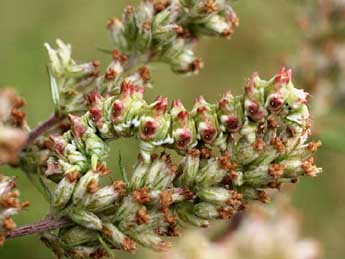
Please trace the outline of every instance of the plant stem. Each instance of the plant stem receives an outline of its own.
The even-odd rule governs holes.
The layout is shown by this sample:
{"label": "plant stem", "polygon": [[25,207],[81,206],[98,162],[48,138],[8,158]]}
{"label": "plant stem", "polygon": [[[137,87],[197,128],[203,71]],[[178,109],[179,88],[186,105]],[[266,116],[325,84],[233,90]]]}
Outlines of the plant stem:
{"label": "plant stem", "polygon": [[64,227],[70,225],[72,222],[67,218],[49,218],[44,220],[43,220],[33,224],[27,225],[22,226],[15,229],[6,233],[6,239],[11,239],[23,236],[41,233],[47,231],[56,229]]}
{"label": "plant stem", "polygon": [[26,144],[28,145],[32,143],[37,138],[53,127],[64,119],[64,116],[59,115],[56,113],[54,113],[45,121],[40,124],[34,129],[30,132],[28,140]]}

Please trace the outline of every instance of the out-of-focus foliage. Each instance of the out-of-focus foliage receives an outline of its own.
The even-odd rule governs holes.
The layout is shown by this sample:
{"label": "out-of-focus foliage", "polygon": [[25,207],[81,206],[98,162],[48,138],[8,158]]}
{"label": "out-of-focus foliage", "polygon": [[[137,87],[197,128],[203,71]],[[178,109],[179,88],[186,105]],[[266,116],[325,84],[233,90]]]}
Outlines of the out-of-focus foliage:
{"label": "out-of-focus foliage", "polygon": [[[106,35],[105,17],[119,16],[128,1],[120,0],[87,1],[81,0],[33,0],[23,1],[1,0],[0,5],[0,30],[1,34],[0,51],[0,85],[15,85],[22,96],[29,100],[26,110],[30,115],[29,122],[31,126],[48,117],[53,107],[49,95],[49,85],[45,65],[47,57],[43,50],[43,42],[53,42],[57,36],[79,47],[74,50],[75,60],[91,60],[95,58],[106,62],[108,57],[95,49],[98,47],[111,48],[112,42]],[[245,83],[244,79],[254,70],[259,70],[266,77],[275,72],[279,64],[278,60],[282,53],[289,55],[300,55],[300,50],[297,43],[303,38],[295,21],[297,15],[295,2],[282,0],[242,0],[235,1],[233,6],[241,20],[240,25],[231,41],[217,40],[203,41],[196,51],[204,58],[205,67],[198,76],[186,77],[178,77],[162,65],[155,68],[154,76],[157,87],[149,92],[149,97],[168,94],[172,98],[181,97],[190,109],[191,101],[196,94],[203,94],[207,99],[214,100],[222,93],[229,89],[238,94],[240,89]],[[294,203],[305,217],[304,231],[320,240],[325,248],[325,258],[341,259],[345,253],[343,244],[345,229],[344,219],[345,215],[343,184],[345,177],[342,169],[345,165],[343,154],[328,150],[328,139],[324,138],[324,147],[319,154],[318,163],[327,173],[312,181],[301,181],[294,193]],[[37,237],[27,237],[6,242],[5,249],[0,251],[0,258],[51,258],[51,253],[41,245]],[[18,217],[17,224],[22,224],[40,219],[46,214],[48,205],[25,178],[21,177],[18,182],[26,199],[35,201],[28,210]],[[344,115],[340,112],[315,121],[321,125],[334,128],[338,132],[344,132]],[[109,165],[116,169],[116,153],[119,149],[124,153],[136,154],[137,148],[133,141],[121,141],[116,142]],[[119,253],[118,258],[136,258]],[[337,142],[337,137],[331,133],[330,138],[333,142]],[[6,170],[14,174],[21,173],[14,170]],[[143,254],[139,251],[136,257],[140,258]],[[131,166],[126,159],[128,169]]]}

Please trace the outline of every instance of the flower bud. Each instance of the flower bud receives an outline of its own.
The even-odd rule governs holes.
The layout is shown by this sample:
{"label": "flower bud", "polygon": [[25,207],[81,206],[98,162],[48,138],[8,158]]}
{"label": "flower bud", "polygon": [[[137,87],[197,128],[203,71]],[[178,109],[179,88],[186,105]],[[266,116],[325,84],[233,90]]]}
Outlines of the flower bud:
{"label": "flower bud", "polygon": [[143,99],[144,87],[138,87],[134,85],[137,79],[133,77],[125,79],[121,86],[120,98],[115,100],[112,104],[112,120],[114,129],[118,135],[127,137],[132,135],[132,127],[138,127],[139,123],[139,118],[140,116],[146,108],[147,104]]}
{"label": "flower bud", "polygon": [[179,185],[184,187],[191,188],[195,185],[197,174],[199,170],[200,158],[200,151],[197,149],[193,149],[188,152],[188,154],[183,160],[181,164],[182,166],[182,175],[178,178],[179,184]]}
{"label": "flower bud", "polygon": [[132,190],[139,189],[145,186],[145,181],[146,173],[150,165],[150,164],[145,162],[142,158],[143,157],[139,157],[137,164],[135,166],[134,171],[131,178],[131,182],[130,186]]}
{"label": "flower bud", "polygon": [[241,97],[233,97],[231,93],[229,92],[228,91],[218,103],[218,110],[220,122],[225,131],[227,131],[231,133],[238,132],[240,129],[243,123],[242,99]]}
{"label": "flower bud", "polygon": [[125,251],[134,252],[136,249],[136,245],[133,240],[132,240],[124,234],[116,227],[113,224],[109,223],[105,223],[103,227],[103,235],[112,245]]}
{"label": "flower bud", "polygon": [[194,213],[201,218],[206,219],[214,219],[218,217],[219,215],[216,205],[206,202],[200,202],[194,206]]}
{"label": "flower bud", "polygon": [[99,180],[100,174],[100,173],[90,170],[84,175],[80,178],[73,193],[73,204],[76,205],[82,200],[85,199],[85,195],[88,193],[93,193],[93,192],[90,188],[91,185],[96,186],[95,188],[97,188]]}
{"label": "flower bud", "polygon": [[121,193],[117,192],[112,184],[111,186],[106,186],[102,188],[96,192],[88,196],[84,202],[82,200],[83,206],[83,207],[89,211],[94,212],[99,212],[105,210],[111,206],[114,202],[118,200],[121,195]]}
{"label": "flower bud", "polygon": [[196,137],[196,130],[194,121],[189,114],[185,108],[180,100],[174,100],[172,106],[171,113],[173,129],[172,130],[172,136],[174,139],[174,146],[178,149],[184,150],[191,147],[195,146],[197,144]]}
{"label": "flower bud", "polygon": [[128,47],[126,38],[125,37],[125,29],[123,23],[119,20],[115,18],[114,19],[110,19],[108,22],[107,27],[114,44],[116,48],[120,49],[121,51],[125,51],[127,48]]}
{"label": "flower bud", "polygon": [[179,38],[165,50],[162,54],[161,60],[166,63],[170,64],[172,70],[177,73],[197,73],[204,66],[201,60],[195,57],[194,53],[192,50],[192,46],[189,42],[188,45],[184,39]]}
{"label": "flower bud", "polygon": [[145,232],[143,233],[133,234],[131,237],[140,244],[145,247],[148,248],[152,249],[156,251],[167,251],[167,250],[170,246],[170,244],[160,238],[160,237],[153,233],[149,232]]}
{"label": "flower bud", "polygon": [[68,211],[68,215],[72,221],[88,229],[101,231],[102,229],[102,220],[97,216],[91,212],[89,212],[85,210],[73,207],[71,207]]}
{"label": "flower bud", "polygon": [[97,232],[83,227],[77,226],[76,226],[64,232],[63,233],[60,237],[62,242],[66,244],[68,246],[72,247],[99,240],[98,239],[98,234]]}
{"label": "flower bud", "polygon": [[214,106],[206,102],[204,98],[201,96],[196,99],[192,112],[196,125],[198,134],[200,139],[207,144],[213,144],[217,139],[219,133],[221,138],[221,133],[219,128],[217,115]]}
{"label": "flower bud", "polygon": [[198,195],[202,200],[218,205],[225,205],[227,201],[231,199],[231,195],[229,191],[229,190],[226,189],[221,187],[206,187],[208,188],[203,188],[198,190]]}
{"label": "flower bud", "polygon": [[179,220],[181,220],[181,221],[192,225],[198,227],[208,227],[209,223],[208,221],[199,217],[194,214],[193,209],[193,204],[189,202],[180,202],[182,203],[178,203],[176,207],[176,212],[178,216]]}
{"label": "flower bud", "polygon": [[198,186],[200,185],[206,187],[214,185],[220,183],[224,178],[227,173],[228,168],[223,168],[220,163],[216,159],[212,158],[207,160],[206,164],[201,167],[196,177],[196,181]]}
{"label": "flower bud", "polygon": [[114,219],[117,222],[125,221],[129,216],[133,216],[139,210],[140,206],[141,205],[137,203],[132,196],[127,196],[122,200],[122,204],[121,205],[116,212]]}
{"label": "flower bud", "polygon": [[173,140],[169,135],[169,131],[171,123],[170,116],[167,111],[168,98],[163,98],[159,96],[153,104],[151,104],[145,114],[141,117],[138,135],[142,142],[140,146],[141,153],[145,161],[149,161],[149,155],[155,146],[159,146],[167,143],[172,144]]}
{"label": "flower bud", "polygon": [[61,179],[59,183],[58,183],[52,196],[52,206],[56,208],[64,208],[71,198],[76,185],[79,173],[77,172],[73,172],[66,174],[66,176]]}

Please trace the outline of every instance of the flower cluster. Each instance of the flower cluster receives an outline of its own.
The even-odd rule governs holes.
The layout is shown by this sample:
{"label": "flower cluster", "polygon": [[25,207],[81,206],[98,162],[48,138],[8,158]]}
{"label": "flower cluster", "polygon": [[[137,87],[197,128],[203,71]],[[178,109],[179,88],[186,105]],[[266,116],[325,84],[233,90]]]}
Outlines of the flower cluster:
{"label": "flower cluster", "polygon": [[144,63],[152,59],[164,62],[170,65],[172,70],[179,73],[185,73],[196,72],[202,67],[202,61],[194,56],[193,49],[196,40],[201,36],[214,36],[229,37],[233,32],[234,27],[238,26],[238,19],[231,7],[228,0],[161,0],[157,1],[147,0],[143,0],[138,8],[131,6],[126,7],[122,20],[116,19],[109,20],[108,27],[111,36],[116,46],[120,51],[129,56],[136,55],[139,60]]}
{"label": "flower cluster", "polygon": [[228,234],[220,240],[216,242],[212,242],[205,234],[200,231],[191,231],[178,242],[177,246],[166,253],[160,254],[147,253],[148,258],[161,259],[177,259],[188,258],[201,259],[216,258],[225,259],[229,258],[234,259],[300,259],[313,259],[322,258],[320,246],[316,240],[302,237],[300,233],[300,223],[295,212],[286,201],[279,199],[275,201],[276,206],[253,206],[244,214],[240,224],[236,230]]}
{"label": "flower cluster", "polygon": [[27,202],[20,203],[18,199],[19,195],[19,191],[13,189],[16,187],[15,178],[11,178],[4,175],[0,174],[0,246],[2,246],[5,240],[5,235],[7,231],[14,229],[16,225],[11,216],[16,214],[22,209],[28,206],[30,204]]}
{"label": "flower cluster", "polygon": [[296,69],[299,82],[307,89],[313,93],[315,103],[314,107],[315,113],[321,115],[327,112],[331,107],[336,105],[342,107],[345,99],[345,88],[343,82],[345,67],[344,59],[345,51],[344,37],[345,15],[345,3],[341,0],[330,0],[326,1],[319,0],[315,1],[305,1],[304,6],[304,15],[300,23],[302,28],[307,35],[303,47],[304,47],[298,59],[294,61],[297,67]]}
{"label": "flower cluster", "polygon": [[[322,171],[313,164],[313,155],[320,143],[306,142],[310,133],[310,119],[307,104],[307,94],[302,90],[296,89],[291,82],[291,71],[283,68],[269,81],[262,80],[256,73],[249,79],[242,96],[234,96],[228,92],[215,104],[211,104],[201,97],[197,98],[192,111],[188,112],[179,100],[173,101],[169,110],[167,98],[158,97],[154,103],[148,105],[143,97],[148,72],[146,68],[142,68],[122,80],[118,94],[104,97],[94,90],[89,96],[90,109],[83,116],[69,115],[71,128],[62,135],[51,135],[53,155],[48,159],[45,176],[56,183],[52,198],[52,210],[55,214],[68,216],[75,224],[60,230],[57,236],[47,235],[45,241],[56,251],[75,256],[87,256],[101,257],[105,246],[108,252],[113,248],[134,251],[137,243],[156,250],[165,250],[169,244],[160,237],[178,235],[177,225],[188,225],[206,227],[211,219],[228,219],[237,211],[244,208],[250,200],[269,201],[266,189],[279,188],[283,182],[296,182],[300,175],[314,176]],[[110,151],[107,142],[122,137],[137,137],[140,141],[140,155],[129,182],[115,181],[110,185],[100,186],[100,178],[110,173],[104,161]],[[177,151],[184,158],[175,165],[166,152],[158,156],[153,153],[157,146]]]}
{"label": "flower cluster", "polygon": [[[196,57],[193,51],[194,46],[200,36],[219,36],[228,38],[233,32],[234,27],[238,26],[238,19],[231,7],[228,0],[205,0],[201,1],[169,0],[154,1],[150,0],[142,0],[139,7],[127,6],[124,12],[122,21],[115,19],[110,19],[107,26],[116,49],[120,50],[123,55],[116,51],[111,52],[113,59],[104,74],[99,75],[100,62],[96,60],[88,63],[77,63],[71,56],[71,46],[57,39],[57,49],[53,49],[48,43],[45,44],[50,60],[48,68],[53,99],[57,113],[63,115],[84,112],[86,108],[85,96],[96,87],[104,95],[118,93],[119,85],[128,70],[153,61],[168,63],[175,73],[194,73],[199,71],[203,65],[201,59]],[[141,73],[145,78],[145,70]],[[134,80],[137,75],[133,75]]]}
{"label": "flower cluster", "polygon": [[23,99],[15,94],[14,90],[8,88],[4,88],[0,90],[0,165],[8,163],[14,165],[18,163],[18,155],[21,149],[25,143],[27,138],[27,132],[25,118],[25,113],[21,109],[25,103]]}

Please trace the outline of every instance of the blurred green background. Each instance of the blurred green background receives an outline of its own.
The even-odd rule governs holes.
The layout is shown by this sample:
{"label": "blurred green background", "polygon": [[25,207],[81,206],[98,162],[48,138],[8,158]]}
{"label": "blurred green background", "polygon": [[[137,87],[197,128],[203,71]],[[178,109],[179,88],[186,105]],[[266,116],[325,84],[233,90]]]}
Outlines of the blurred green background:
{"label": "blurred green background", "polygon": [[[96,50],[97,46],[111,48],[111,43],[105,29],[106,20],[111,17],[120,15],[125,5],[137,1],[111,0],[100,0],[96,1],[84,0],[0,0],[0,86],[15,86],[20,94],[25,97],[28,103],[26,107],[29,123],[33,126],[50,115],[52,107],[46,70],[47,55],[43,47],[44,42],[54,43],[57,37],[72,44],[75,59],[82,61],[98,59],[106,65],[110,58]],[[209,101],[214,101],[224,92],[229,89],[236,93],[240,92],[245,83],[245,79],[257,70],[263,78],[268,78],[278,71],[282,58],[288,55],[298,55],[302,36],[296,23],[296,2],[285,0],[243,0],[234,2],[234,7],[242,23],[230,41],[220,39],[202,40],[198,46],[197,52],[204,59],[205,67],[198,76],[183,77],[172,74],[165,65],[156,66],[153,71],[155,88],[148,91],[149,101],[159,94],[175,98],[179,97],[190,108],[195,97],[203,94]],[[345,160],[344,146],[337,141],[338,137],[330,132],[325,139],[324,147],[318,153],[317,164],[324,168],[324,174],[314,179],[305,179],[292,189],[293,202],[303,216],[303,230],[306,235],[315,237],[321,241],[324,249],[324,258],[338,259],[345,258],[345,194],[344,190],[345,176],[344,172]],[[0,258],[25,258],[30,259],[53,258],[50,252],[40,242],[37,236],[31,236],[8,241],[0,252]],[[30,208],[15,219],[19,225],[36,221],[45,216],[48,206],[41,196],[30,184],[21,172],[5,168],[1,171],[20,176],[18,181],[23,197],[31,202]],[[335,130],[342,136],[345,131],[345,112],[333,111],[329,115],[313,123],[319,127]],[[134,140],[120,140],[114,148],[113,156],[110,160],[115,172],[118,149],[126,154],[126,166],[130,166],[136,156],[137,148]],[[124,258],[128,255],[121,253],[117,258]]]}

